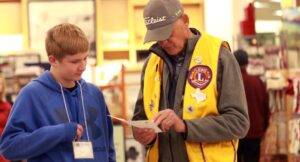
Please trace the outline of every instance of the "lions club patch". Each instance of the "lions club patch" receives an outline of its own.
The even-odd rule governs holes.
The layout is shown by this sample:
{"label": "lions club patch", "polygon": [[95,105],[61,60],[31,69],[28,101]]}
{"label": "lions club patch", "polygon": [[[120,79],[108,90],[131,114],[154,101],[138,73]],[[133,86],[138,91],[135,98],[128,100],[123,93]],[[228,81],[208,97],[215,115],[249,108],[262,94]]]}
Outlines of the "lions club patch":
{"label": "lions club patch", "polygon": [[208,86],[212,79],[212,73],[211,69],[207,66],[203,65],[199,65],[192,67],[189,72],[188,77],[188,81],[191,86],[195,88],[199,88],[201,90],[205,89]]}

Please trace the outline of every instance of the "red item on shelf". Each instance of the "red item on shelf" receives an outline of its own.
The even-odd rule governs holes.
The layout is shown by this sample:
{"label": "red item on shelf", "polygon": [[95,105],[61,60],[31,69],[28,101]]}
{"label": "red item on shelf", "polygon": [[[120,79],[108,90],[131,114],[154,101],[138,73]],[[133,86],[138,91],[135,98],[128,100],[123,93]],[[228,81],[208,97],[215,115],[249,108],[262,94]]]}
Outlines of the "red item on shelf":
{"label": "red item on shelf", "polygon": [[255,11],[253,3],[249,3],[249,5],[244,9],[245,15],[245,20],[241,21],[240,23],[240,27],[242,35],[247,36],[251,36],[255,35],[256,31],[255,33]]}

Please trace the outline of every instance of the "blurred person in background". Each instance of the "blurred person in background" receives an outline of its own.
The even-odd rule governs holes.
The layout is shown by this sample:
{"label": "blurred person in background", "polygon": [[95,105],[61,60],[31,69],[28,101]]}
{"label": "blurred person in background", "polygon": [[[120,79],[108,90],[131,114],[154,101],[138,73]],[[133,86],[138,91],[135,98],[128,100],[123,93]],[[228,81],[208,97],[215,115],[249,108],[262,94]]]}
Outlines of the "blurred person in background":
{"label": "blurred person in background", "polygon": [[[10,103],[6,101],[6,85],[5,78],[3,74],[0,74],[0,132],[1,136],[4,129],[10,112],[11,106],[11,104]],[[2,156],[0,156],[0,162],[9,162]]]}
{"label": "blurred person in background", "polygon": [[240,49],[236,51],[235,50],[234,55],[238,62],[240,66],[247,100],[248,110],[250,121],[250,128],[245,138],[241,139],[239,144],[238,153],[238,162],[258,162],[260,157],[260,144],[268,126],[269,116],[270,114],[268,104],[268,96],[265,85],[259,77],[260,76],[249,75],[246,70],[248,63],[248,55],[246,51]]}

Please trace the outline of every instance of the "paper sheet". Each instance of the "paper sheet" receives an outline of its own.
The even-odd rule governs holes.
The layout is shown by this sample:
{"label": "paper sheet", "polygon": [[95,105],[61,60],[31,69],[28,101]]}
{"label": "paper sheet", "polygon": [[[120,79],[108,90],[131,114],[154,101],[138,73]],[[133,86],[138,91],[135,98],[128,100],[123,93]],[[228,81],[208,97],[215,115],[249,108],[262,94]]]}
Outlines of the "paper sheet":
{"label": "paper sheet", "polygon": [[128,120],[128,121],[124,119],[116,117],[110,115],[108,115],[112,118],[120,121],[128,125],[139,128],[144,128],[155,129],[153,130],[157,133],[163,132],[162,131],[153,121],[147,120],[140,120],[134,121]]}

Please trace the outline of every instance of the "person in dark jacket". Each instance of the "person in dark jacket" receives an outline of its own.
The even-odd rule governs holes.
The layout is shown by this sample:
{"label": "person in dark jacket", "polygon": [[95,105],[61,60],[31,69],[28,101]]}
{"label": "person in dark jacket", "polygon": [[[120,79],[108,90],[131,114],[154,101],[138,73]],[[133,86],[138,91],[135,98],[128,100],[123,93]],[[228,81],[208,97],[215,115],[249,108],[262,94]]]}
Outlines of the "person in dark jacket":
{"label": "person in dark jacket", "polygon": [[151,54],[144,65],[141,82],[141,87],[134,111],[133,120],[152,120],[162,129],[163,133],[156,133],[150,129],[142,129],[133,127],[133,132],[134,138],[142,144],[147,147],[146,161],[151,162],[203,162],[207,161],[232,162],[236,160],[236,152],[238,139],[243,138],[248,131],[249,125],[246,100],[239,66],[231,52],[228,44],[220,39],[195,29],[189,28],[189,16],[185,14],[182,6],[178,0],[150,0],[144,10],[144,18],[147,31],[144,42],[156,42],[150,48]]}
{"label": "person in dark jacket", "polygon": [[240,66],[244,84],[247,102],[250,121],[250,128],[245,138],[241,139],[239,144],[238,153],[238,162],[258,162],[260,157],[260,146],[261,140],[264,136],[265,133],[268,126],[270,111],[269,113],[268,100],[268,96],[265,85],[262,81],[258,76],[250,75],[248,74],[246,69],[248,64],[248,55],[246,51],[240,49],[236,51],[235,50],[234,54]]}
{"label": "person in dark jacket", "polygon": [[113,128],[111,118],[102,93],[98,87],[84,81],[81,76],[85,69],[88,55],[89,43],[87,38],[81,29],[74,25],[68,23],[64,23],[55,26],[48,31],[46,39],[46,48],[49,61],[51,65],[50,71],[45,72],[25,86],[20,92],[13,106],[12,112],[9,119],[0,141],[0,152],[5,157],[12,160],[26,159],[29,162],[116,162],[113,139]]}

